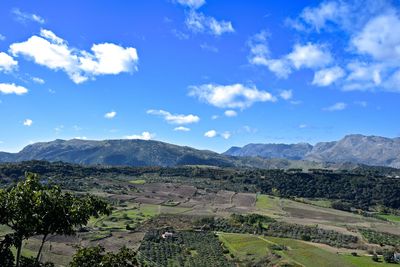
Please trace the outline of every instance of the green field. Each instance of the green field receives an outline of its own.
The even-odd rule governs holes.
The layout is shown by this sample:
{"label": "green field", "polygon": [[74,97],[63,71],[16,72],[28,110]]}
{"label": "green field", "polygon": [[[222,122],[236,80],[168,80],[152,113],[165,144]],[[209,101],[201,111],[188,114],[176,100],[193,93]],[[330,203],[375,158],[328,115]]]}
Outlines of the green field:
{"label": "green field", "polygon": [[[279,251],[274,251],[278,254],[282,256],[282,260],[288,262],[309,267],[343,267],[366,266],[368,265],[356,265],[345,257],[327,251],[301,241],[291,239],[259,236],[247,234],[242,234],[220,233],[219,238],[234,256],[241,260],[245,260],[252,259],[256,260],[261,258],[267,256],[270,251],[269,247],[274,244],[276,244],[287,247],[287,250]],[[380,266],[385,266],[382,263]]]}
{"label": "green field", "polygon": [[138,185],[141,185],[146,183],[146,180],[140,179],[138,180],[131,180],[130,183]]}
{"label": "green field", "polygon": [[256,208],[261,209],[268,209],[273,210],[277,208],[279,204],[279,198],[267,195],[261,194],[257,194],[256,204]]}
{"label": "green field", "polygon": [[355,266],[364,267],[386,267],[393,266],[391,267],[399,266],[396,264],[390,264],[383,262],[383,260],[381,256],[380,258],[380,262],[373,262],[370,256],[359,256],[355,257],[351,255],[341,255],[341,257],[347,261]]}
{"label": "green field", "polygon": [[139,204],[134,204],[127,207],[128,208],[114,210],[110,216],[103,216],[99,218],[95,219],[91,219],[89,226],[99,227],[102,230],[121,230],[126,229],[126,225],[134,226],[146,220],[159,214],[160,212],[160,205],[145,204],[137,205]]}
{"label": "green field", "polygon": [[238,258],[242,260],[250,258],[257,259],[263,258],[268,255],[269,250],[268,248],[269,242],[255,235],[243,234],[222,233],[218,235],[220,239],[229,250]]}
{"label": "green field", "polygon": [[379,214],[378,216],[391,222],[400,222],[400,216],[389,214]]}

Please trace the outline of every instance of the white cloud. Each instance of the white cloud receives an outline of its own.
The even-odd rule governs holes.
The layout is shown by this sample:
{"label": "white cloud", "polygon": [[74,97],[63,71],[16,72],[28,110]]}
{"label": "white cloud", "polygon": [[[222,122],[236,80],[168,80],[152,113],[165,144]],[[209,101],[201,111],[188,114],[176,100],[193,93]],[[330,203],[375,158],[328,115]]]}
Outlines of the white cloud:
{"label": "white cloud", "polygon": [[325,46],[316,44],[308,43],[303,45],[299,44],[295,44],[292,50],[290,53],[279,58],[272,58],[267,41],[268,34],[264,31],[263,31],[253,36],[248,42],[248,45],[250,49],[249,62],[254,65],[265,66],[279,78],[287,78],[292,73],[293,69],[310,68],[315,69],[313,68],[324,67],[333,61],[332,56]]}
{"label": "white cloud", "polygon": [[187,115],[179,114],[171,114],[170,112],[162,110],[154,110],[152,109],[147,111],[147,114],[159,116],[163,117],[166,122],[173,124],[189,124],[198,122],[201,119],[197,116],[192,114]]}
{"label": "white cloud", "polygon": [[369,55],[376,60],[391,61],[396,61],[400,60],[400,18],[394,13],[379,16],[370,20],[361,32],[352,38],[352,43],[359,53]]}
{"label": "white cloud", "polygon": [[135,135],[125,136],[125,139],[131,139],[146,140],[150,140],[154,138],[155,136],[156,135],[147,131],[144,132],[141,132],[143,133],[139,135]]}
{"label": "white cloud", "polygon": [[213,120],[215,120],[219,118],[219,116],[218,115],[214,115],[210,118]]}
{"label": "white cloud", "polygon": [[348,12],[348,6],[334,1],[326,1],[321,3],[318,7],[307,7],[301,12],[300,18],[307,24],[319,32],[322,28],[326,27],[328,21],[335,21],[341,18],[344,14]]}
{"label": "white cloud", "polygon": [[34,122],[30,119],[25,119],[23,123],[24,126],[30,127],[33,123]]}
{"label": "white cloud", "polygon": [[74,139],[82,140],[86,140],[89,139],[85,136],[76,136],[78,137],[74,137]]}
{"label": "white cloud", "polygon": [[292,99],[293,95],[293,94],[292,90],[282,90],[280,93],[280,97],[285,100],[289,100]]}
{"label": "white cloud", "polygon": [[36,83],[40,84],[44,84],[45,83],[44,79],[37,77],[32,77],[32,81],[34,81]]}
{"label": "white cloud", "polygon": [[234,110],[226,110],[224,113],[225,116],[229,117],[233,117],[237,116],[237,112]]}
{"label": "white cloud", "polygon": [[13,9],[12,12],[14,15],[16,20],[20,22],[25,23],[28,21],[31,21],[36,22],[40,24],[44,24],[45,22],[45,20],[43,18],[36,14],[34,14],[23,12],[16,8],[17,9]]}
{"label": "white cloud", "polygon": [[109,112],[104,115],[104,118],[109,119],[113,119],[117,114],[115,111],[111,111]]}
{"label": "white cloud", "polygon": [[289,24],[298,31],[311,30],[315,30],[319,32],[324,29],[328,31],[333,31],[339,29],[352,33],[359,31],[370,19],[384,13],[392,12],[396,8],[392,5],[393,1],[387,0],[382,0],[378,1],[374,0],[325,0],[315,7],[305,7],[297,19],[288,19]]}
{"label": "white cloud", "polygon": [[373,89],[381,85],[382,85],[384,79],[386,80],[387,77],[383,77],[386,67],[381,64],[377,64],[355,61],[347,64],[347,69],[349,73],[343,86],[343,90],[347,91],[356,90],[361,90],[363,91]]}
{"label": "white cloud", "polygon": [[218,36],[222,35],[224,33],[234,32],[235,31],[230,21],[218,21],[213,17],[208,17],[201,13],[191,10],[187,15],[185,23],[189,30],[198,33],[207,33]]}
{"label": "white cloud", "polygon": [[4,35],[0,34],[0,41],[2,41],[6,39],[6,37]]}
{"label": "white cloud", "polygon": [[[251,126],[246,125],[241,128],[245,131],[243,132],[250,133],[255,133],[259,130],[258,129],[250,127]],[[242,131],[241,129],[240,131]]]}
{"label": "white cloud", "polygon": [[210,45],[206,43],[202,43],[204,44],[200,44],[200,48],[203,50],[208,51],[215,53],[219,52],[219,49],[217,47]]}
{"label": "white cloud", "polygon": [[204,133],[204,135],[205,137],[212,138],[217,136],[217,132],[214,130],[210,130]]}
{"label": "white cloud", "polygon": [[313,85],[322,86],[328,86],[332,84],[336,81],[341,78],[345,75],[345,73],[341,67],[336,66],[334,67],[328,68],[317,71],[314,75],[314,78],[312,83]]}
{"label": "white cloud", "polygon": [[184,127],[185,126],[180,126],[175,128],[174,127],[174,131],[181,131],[186,132],[190,131],[190,128]]}
{"label": "white cloud", "polygon": [[37,64],[47,67],[54,70],[64,70],[72,80],[78,84],[94,78],[99,75],[113,74],[114,75],[124,72],[130,72],[137,71],[138,56],[135,48],[129,47],[126,48],[110,43],[93,44],[90,52],[69,47],[66,41],[57,36],[51,31],[42,29],[39,36],[34,35],[24,42],[11,44],[10,49],[11,53],[15,56],[21,55],[33,60]]}
{"label": "white cloud", "polygon": [[309,43],[305,45],[296,44],[293,49],[291,53],[287,55],[287,58],[292,61],[292,63],[297,70],[303,67],[310,68],[322,67],[327,65],[333,61],[332,57],[329,51],[326,50],[323,46]]}
{"label": "white cloud", "polygon": [[224,131],[226,132],[221,133],[221,137],[225,139],[229,139],[231,137],[231,133],[228,131]]}
{"label": "white cloud", "polygon": [[261,32],[252,36],[248,42],[248,45],[250,49],[249,62],[254,65],[266,66],[273,73],[280,78],[287,78],[291,72],[291,68],[290,63],[287,59],[271,59],[270,52],[267,41],[268,33],[265,31],[261,31]]}
{"label": "white cloud", "polygon": [[342,102],[338,102],[331,106],[327,107],[322,110],[327,111],[341,111],[346,109],[347,108],[347,104]]}
{"label": "white cloud", "polygon": [[22,95],[27,93],[28,91],[25,87],[16,85],[14,83],[10,84],[4,83],[0,83],[0,93],[7,94],[11,94]]}
{"label": "white cloud", "polygon": [[309,126],[306,124],[300,124],[298,127],[298,128],[303,129],[307,128]]}
{"label": "white cloud", "polygon": [[64,127],[64,125],[60,125],[54,128],[54,130],[58,133],[62,131],[63,131]]}
{"label": "white cloud", "polygon": [[256,102],[273,102],[277,99],[268,92],[258,90],[255,86],[251,87],[246,86],[241,84],[223,85],[211,84],[206,84],[198,86],[191,86],[189,94],[191,96],[197,97],[199,100],[220,108],[237,108],[244,109],[249,107]]}
{"label": "white cloud", "polygon": [[0,52],[0,71],[8,72],[13,70],[14,69],[18,66],[18,62],[12,58],[12,57],[7,54],[3,52]]}
{"label": "white cloud", "polygon": [[206,1],[204,0],[175,0],[175,2],[187,7],[194,9],[197,9],[206,3]]}

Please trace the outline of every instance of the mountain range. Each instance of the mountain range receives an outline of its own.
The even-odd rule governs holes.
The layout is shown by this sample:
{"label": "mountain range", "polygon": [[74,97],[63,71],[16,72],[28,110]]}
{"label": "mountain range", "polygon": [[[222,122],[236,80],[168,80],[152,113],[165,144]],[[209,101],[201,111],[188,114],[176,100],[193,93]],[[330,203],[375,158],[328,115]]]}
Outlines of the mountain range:
{"label": "mountain range", "polygon": [[279,158],[319,162],[344,163],[348,162],[356,164],[361,164],[377,166],[385,166],[389,167],[400,168],[400,138],[389,138],[377,136],[367,136],[355,134],[353,135],[348,135],[338,141],[326,142],[322,142],[318,143],[313,146],[307,143],[291,144],[249,144],[241,148],[237,147],[233,147],[224,153],[224,155],[237,156],[241,157],[256,156],[264,158]]}
{"label": "mountain range", "polygon": [[400,138],[388,138],[375,136],[349,135],[338,141],[318,143],[314,146],[306,143],[292,144],[249,144],[243,147],[233,147],[221,154],[207,150],[200,150],[185,146],[180,146],[158,141],[132,140],[111,140],[97,141],[73,139],[69,140],[56,140],[48,142],[40,142],[29,145],[17,153],[0,152],[0,162],[16,162],[30,160],[60,161],[86,165],[93,165],[98,164],[114,166],[167,166],[190,165],[206,165],[230,167],[286,168],[338,168],[342,165],[359,164],[400,168]]}

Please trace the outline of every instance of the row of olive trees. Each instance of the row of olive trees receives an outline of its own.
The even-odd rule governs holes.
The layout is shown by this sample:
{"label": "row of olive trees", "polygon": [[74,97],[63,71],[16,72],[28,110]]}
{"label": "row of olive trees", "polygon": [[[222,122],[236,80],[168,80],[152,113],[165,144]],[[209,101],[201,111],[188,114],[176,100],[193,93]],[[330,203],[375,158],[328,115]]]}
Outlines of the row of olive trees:
{"label": "row of olive trees", "polygon": [[[6,225],[11,229],[11,233],[6,235],[0,242],[0,266],[12,266],[21,267],[29,261],[29,265],[40,266],[39,261],[43,246],[49,235],[74,235],[79,227],[86,225],[92,216],[97,217],[101,215],[108,215],[112,212],[109,206],[105,201],[91,195],[77,196],[70,193],[65,193],[57,186],[51,186],[41,183],[38,175],[31,173],[27,173],[25,180],[20,182],[16,185],[6,189],[0,189],[0,225]],[[41,244],[34,259],[21,259],[22,242],[34,236],[42,236]],[[88,250],[82,249],[75,255],[75,259],[84,262],[86,258],[95,257],[99,260],[102,260],[100,250]],[[12,252],[11,247],[16,248],[16,256]],[[109,259],[113,254],[107,254]]]}

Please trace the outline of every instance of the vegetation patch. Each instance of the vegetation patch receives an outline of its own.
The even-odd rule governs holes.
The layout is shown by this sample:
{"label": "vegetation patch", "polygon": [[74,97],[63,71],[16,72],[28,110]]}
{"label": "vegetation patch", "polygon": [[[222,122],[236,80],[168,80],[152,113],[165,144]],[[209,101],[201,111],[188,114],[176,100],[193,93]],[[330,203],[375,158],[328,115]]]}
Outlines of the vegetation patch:
{"label": "vegetation patch", "polygon": [[141,185],[146,183],[146,180],[142,179],[137,179],[139,180],[131,180],[130,183],[133,184],[137,185]]}
{"label": "vegetation patch", "polygon": [[370,243],[382,245],[399,246],[400,244],[400,236],[388,233],[383,232],[379,232],[365,228],[360,228],[359,230],[363,237]]}
{"label": "vegetation patch", "polygon": [[143,240],[139,249],[139,262],[144,265],[157,266],[213,266],[217,267],[234,266],[224,255],[224,250],[216,236],[210,232],[201,232],[185,231],[177,232],[170,228],[165,228],[163,229],[155,229],[147,232]]}

